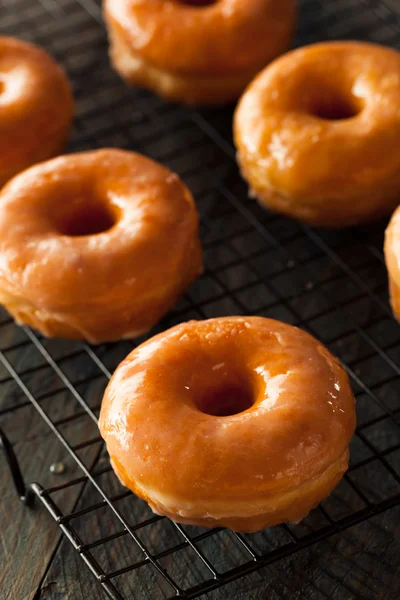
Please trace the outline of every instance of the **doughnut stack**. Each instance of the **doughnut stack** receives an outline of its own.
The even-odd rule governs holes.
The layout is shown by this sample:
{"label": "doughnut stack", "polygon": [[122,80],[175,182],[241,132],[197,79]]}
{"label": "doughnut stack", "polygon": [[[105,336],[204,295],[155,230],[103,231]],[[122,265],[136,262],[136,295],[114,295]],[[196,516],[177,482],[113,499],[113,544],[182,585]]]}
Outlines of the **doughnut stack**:
{"label": "doughnut stack", "polygon": [[109,32],[111,61],[115,69],[127,82],[153,90],[168,100],[192,104],[217,105],[235,100],[260,69],[288,47],[293,32],[295,19],[295,0],[180,0],[104,0],[104,16]]}

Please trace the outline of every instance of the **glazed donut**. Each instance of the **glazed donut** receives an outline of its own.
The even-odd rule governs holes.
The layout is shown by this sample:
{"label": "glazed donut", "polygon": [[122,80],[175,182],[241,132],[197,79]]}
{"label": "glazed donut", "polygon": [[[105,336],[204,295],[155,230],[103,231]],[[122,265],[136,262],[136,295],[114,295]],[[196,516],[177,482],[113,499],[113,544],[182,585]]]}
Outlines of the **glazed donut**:
{"label": "glazed donut", "polygon": [[104,16],[108,28],[111,47],[110,53],[113,66],[128,83],[150,89],[170,100],[192,104],[220,104],[235,100],[259,70],[288,47],[294,26],[295,14],[295,0],[245,0],[153,0],[104,0]]}
{"label": "glazed donut", "polygon": [[279,58],[260,74],[245,92],[238,106],[234,121],[234,134],[242,173],[260,203],[271,209],[317,226],[341,227],[353,225],[377,218],[391,211],[398,204],[400,195],[400,155],[397,150],[400,137],[400,53],[381,46],[366,43],[341,41],[321,43],[298,49]]}
{"label": "glazed donut", "polygon": [[113,149],[106,149],[60,157],[32,167],[9,182],[0,193],[0,301],[19,323],[31,326],[47,336],[87,340],[94,343],[134,337],[149,330],[168,310],[202,269],[201,249],[198,234],[198,216],[191,193],[175,174],[151,160],[135,153]]}
{"label": "glazed donut", "polygon": [[389,287],[391,306],[396,318],[400,323],[400,208],[399,206],[395,212],[394,212],[385,233],[385,238],[384,249],[386,265],[388,270]]}
{"label": "glazed donut", "polygon": [[64,147],[70,130],[73,113],[73,102],[70,88],[66,75],[53,59],[44,51],[33,45],[14,38],[0,36],[0,188],[14,175],[37,162],[45,160],[59,153]]}
{"label": "glazed donut", "polygon": [[149,503],[153,511],[177,521],[206,527],[225,526],[237,531],[253,531],[287,521],[298,521],[330,493],[346,471],[348,464],[348,446],[355,427],[355,406],[347,375],[336,359],[318,341],[299,329],[273,320],[257,317],[226,317],[197,322],[184,323],[154,337],[134,350],[119,366],[106,389],[102,404],[99,425],[115,472],[123,484]]}

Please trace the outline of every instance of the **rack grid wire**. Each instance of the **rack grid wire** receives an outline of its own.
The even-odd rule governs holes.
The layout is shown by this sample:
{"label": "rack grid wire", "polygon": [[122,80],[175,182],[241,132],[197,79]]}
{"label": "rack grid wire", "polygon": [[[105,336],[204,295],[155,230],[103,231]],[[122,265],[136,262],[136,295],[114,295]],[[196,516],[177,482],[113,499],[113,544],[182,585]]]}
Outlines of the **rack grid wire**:
{"label": "rack grid wire", "polygon": [[[382,253],[384,223],[338,232],[323,232],[263,210],[248,198],[246,185],[239,176],[231,136],[232,109],[194,110],[168,104],[148,92],[127,88],[108,65],[106,36],[98,0],[1,0],[1,34],[13,35],[42,45],[64,65],[72,80],[77,107],[74,132],[69,151],[115,146],[141,151],[175,170],[193,191],[201,216],[201,232],[205,256],[205,273],[151,335],[181,321],[233,314],[259,314],[298,325],[319,338],[346,366],[357,400],[358,429],[351,445],[351,468],[333,494],[298,525],[283,525],[250,535],[178,525],[151,513],[146,504],[121,487],[112,472],[96,425],[102,394],[111,372],[134,346],[134,341],[99,346],[46,339],[27,328],[17,328],[3,310],[0,315],[0,420],[7,426],[20,410],[32,404],[58,440],[66,459],[79,466],[80,476],[46,489],[36,482],[25,487],[12,447],[3,433],[0,439],[11,466],[18,493],[28,504],[35,498],[43,503],[111,599],[126,600],[138,585],[149,592],[156,585],[161,598],[195,598],[400,503],[400,329],[393,319],[388,303],[386,275]],[[325,39],[356,38],[400,48],[400,10],[393,0],[301,0],[296,46]],[[74,506],[62,511],[62,496],[73,487],[76,491]],[[99,523],[107,523],[106,533]]]}

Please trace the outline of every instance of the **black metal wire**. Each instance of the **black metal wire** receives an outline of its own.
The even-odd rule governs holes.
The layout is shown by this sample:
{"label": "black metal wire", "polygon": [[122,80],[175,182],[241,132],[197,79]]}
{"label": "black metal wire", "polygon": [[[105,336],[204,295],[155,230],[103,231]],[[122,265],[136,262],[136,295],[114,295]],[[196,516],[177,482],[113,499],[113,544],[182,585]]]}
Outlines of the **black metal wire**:
{"label": "black metal wire", "polygon": [[[119,348],[130,349],[134,344],[94,346],[74,344],[60,352],[26,327],[12,343],[0,347],[0,418],[32,404],[83,474],[47,489],[36,483],[25,486],[11,443],[0,429],[0,440],[21,498],[38,497],[108,594],[113,600],[126,600],[123,581],[148,566],[169,585],[171,597],[194,598],[293,553],[400,503],[400,470],[393,458],[400,456],[400,404],[387,389],[394,389],[400,379],[400,330],[393,320],[387,300],[387,281],[381,247],[383,225],[336,234],[324,233],[263,211],[253,202],[248,200],[246,186],[239,178],[230,131],[232,115],[231,110],[195,111],[168,104],[145,91],[128,89],[108,67],[106,37],[98,0],[3,0],[1,32],[34,41],[49,49],[70,71],[78,109],[71,151],[114,145],[142,151],[176,170],[192,188],[199,207],[206,260],[206,272],[158,329],[189,318],[203,318],[226,314],[260,314],[279,318],[308,329],[342,358],[360,400],[367,398],[375,410],[358,415],[362,418],[354,442],[362,453],[353,452],[351,466],[343,481],[343,491],[333,495],[298,528],[287,524],[260,534],[263,543],[271,538],[274,547],[258,547],[260,537],[228,533],[221,530],[195,530],[171,523],[176,541],[166,548],[153,550],[148,532],[152,527],[167,528],[168,520],[147,515],[131,524],[124,515],[121,504],[139,502],[129,491],[110,491],[104,481],[112,468],[99,462],[105,457],[101,439],[96,435],[69,443],[82,418],[96,424],[101,397],[90,405],[84,389],[96,382],[107,381],[117,362],[112,358]],[[400,11],[379,0],[303,0],[300,5],[300,22],[296,44],[341,37],[366,39],[400,47]],[[98,539],[82,539],[77,526],[101,510],[117,520],[119,527]],[[173,574],[182,552],[192,553],[198,563],[196,583],[183,586]],[[139,557],[122,566],[112,552],[104,562],[94,554],[119,541],[136,545]],[[68,392],[74,411],[56,419],[44,408],[46,401],[62,391]],[[211,551],[221,539],[227,553],[235,546],[233,566],[223,566]],[[77,489],[77,502],[68,514],[61,511],[58,498],[70,488]],[[49,389],[32,390],[30,381],[49,373],[54,377]],[[96,490],[98,499],[87,505],[80,503],[87,489]],[[87,447],[96,450],[89,466],[81,459],[80,452]],[[379,429],[391,423],[393,434],[382,442]],[[2,400],[1,389],[12,384],[14,392],[11,400]],[[9,317],[0,314],[0,331],[12,327]],[[380,473],[380,485],[371,490],[370,473]],[[379,334],[388,320],[395,335]],[[13,357],[29,355],[38,357],[21,363]],[[91,367],[82,378],[80,365],[83,360]]]}
{"label": "black metal wire", "polygon": [[18,461],[11,444],[0,427],[0,449],[2,449],[6,460],[9,466],[10,471],[16,491],[22,502],[29,506],[33,503],[34,496],[29,488],[27,489],[25,486],[24,480],[20,469]]}

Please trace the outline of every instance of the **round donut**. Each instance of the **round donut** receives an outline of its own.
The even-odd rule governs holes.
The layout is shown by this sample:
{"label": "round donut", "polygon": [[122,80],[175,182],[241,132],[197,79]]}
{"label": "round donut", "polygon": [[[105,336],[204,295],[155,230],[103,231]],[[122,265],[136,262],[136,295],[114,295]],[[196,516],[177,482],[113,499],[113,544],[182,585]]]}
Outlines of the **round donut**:
{"label": "round donut", "polygon": [[154,337],[134,350],[119,366],[106,389],[102,404],[99,424],[115,472],[123,484],[149,503],[153,511],[177,521],[206,527],[225,526],[237,531],[253,531],[287,521],[298,521],[327,496],[342,477],[348,466],[348,445],[355,428],[355,406],[347,375],[336,359],[317,340],[299,329],[273,320],[257,317],[226,317],[197,322],[184,323]]}
{"label": "round donut", "polygon": [[44,51],[33,45],[14,38],[0,36],[0,188],[16,174],[35,163],[45,160],[59,153],[64,147],[70,130],[73,114],[73,101],[69,84],[66,76],[58,64]]}
{"label": "round donut", "polygon": [[220,0],[104,0],[104,16],[108,28],[111,47],[111,60],[116,70],[130,83],[150,89],[170,100],[193,104],[220,104],[235,100],[259,70],[288,47],[294,26],[295,14],[295,0]]}
{"label": "round donut", "polygon": [[242,173],[260,203],[271,209],[317,226],[344,227],[375,219],[393,210],[399,202],[400,186],[400,155],[397,150],[400,137],[400,52],[370,43],[344,42],[321,43],[298,49],[279,58],[260,74],[245,92],[237,108],[234,121],[234,134]]}
{"label": "round donut", "polygon": [[388,272],[390,299],[393,312],[397,320],[400,322],[400,207],[398,207],[392,216],[385,233],[385,241],[384,246],[385,260]]}
{"label": "round donut", "polygon": [[168,310],[202,269],[202,258],[198,230],[198,215],[190,192],[177,176],[152,160],[135,153],[113,149],[105,149],[60,157],[33,167],[11,180],[0,193],[0,301],[19,323],[30,325],[47,336],[87,340],[94,343],[134,337],[149,330]]}

